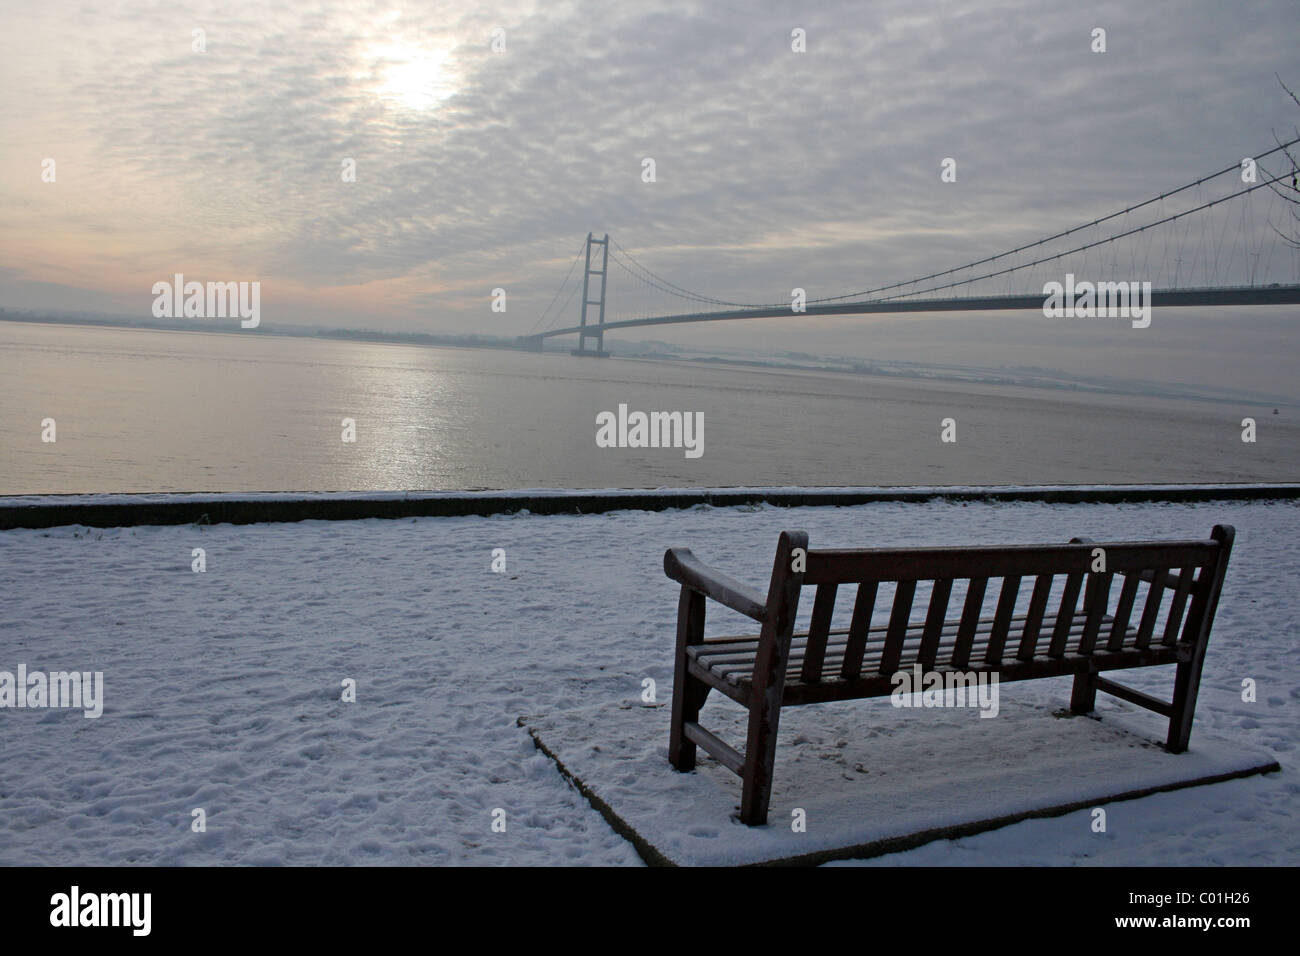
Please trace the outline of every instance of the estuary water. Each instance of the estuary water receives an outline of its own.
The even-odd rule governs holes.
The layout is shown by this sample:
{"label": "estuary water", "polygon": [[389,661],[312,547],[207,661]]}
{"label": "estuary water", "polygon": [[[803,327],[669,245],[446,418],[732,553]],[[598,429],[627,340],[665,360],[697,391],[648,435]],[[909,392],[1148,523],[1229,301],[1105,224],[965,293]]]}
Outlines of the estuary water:
{"label": "estuary water", "polygon": [[[0,322],[0,494],[175,491],[197,492],[427,490],[550,488],[903,485],[1276,481],[1300,480],[1300,419],[1295,410],[1244,405],[823,372],[731,368],[699,363],[587,358],[497,350],[438,348],[252,334],[221,334]],[[681,447],[597,447],[597,415],[678,410],[702,420],[702,453],[693,458]],[[1241,419],[1249,415],[1260,421],[1256,443],[1241,441]],[[347,441],[345,419],[352,420],[355,441]]]}

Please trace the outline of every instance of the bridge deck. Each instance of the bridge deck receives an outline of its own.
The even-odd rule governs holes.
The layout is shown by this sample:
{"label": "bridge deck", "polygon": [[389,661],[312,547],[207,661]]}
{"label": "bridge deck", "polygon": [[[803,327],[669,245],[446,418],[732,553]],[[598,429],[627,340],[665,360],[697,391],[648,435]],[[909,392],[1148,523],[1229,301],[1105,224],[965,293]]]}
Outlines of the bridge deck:
{"label": "bridge deck", "polygon": [[[604,330],[697,322],[781,317],[795,315],[858,315],[927,312],[1042,310],[1045,298],[1043,294],[1018,295],[933,299],[898,299],[808,306],[805,312],[795,314],[788,305],[765,308],[670,315],[606,322],[600,328]],[[1300,285],[1272,285],[1168,290],[1151,290],[1151,308],[1283,305],[1300,304]],[[581,327],[575,326],[519,337],[522,343],[536,346],[547,337],[578,333]]]}

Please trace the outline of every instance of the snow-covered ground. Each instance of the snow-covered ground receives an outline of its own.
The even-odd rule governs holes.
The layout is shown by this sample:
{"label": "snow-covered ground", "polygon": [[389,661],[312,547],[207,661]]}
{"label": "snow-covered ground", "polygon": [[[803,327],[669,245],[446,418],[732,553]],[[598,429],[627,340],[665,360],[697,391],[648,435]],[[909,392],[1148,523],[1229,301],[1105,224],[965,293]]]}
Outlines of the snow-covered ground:
{"label": "snow-covered ground", "polygon": [[[0,709],[0,863],[637,864],[637,855],[566,782],[515,721],[517,716],[573,706],[637,701],[645,676],[670,688],[676,588],[662,573],[663,550],[678,544],[760,588],[766,580],[778,531],[805,528],[814,547],[995,543],[1206,536],[1212,523],[1233,523],[1239,532],[1203,676],[1196,726],[1273,752],[1283,772],[1151,797],[1125,804],[1124,824],[1099,837],[1074,816],[1030,822],[873,861],[895,863],[1300,864],[1300,779],[1293,764],[1300,723],[1299,599],[1300,506],[1293,502],[1101,505],[940,502],[833,508],[733,508],[548,517],[514,516],[30,531],[0,532],[0,669],[103,671],[106,703],[99,720],[68,710]],[[711,608],[710,634],[737,630],[743,619]],[[1003,695],[1058,693],[1038,681],[1003,688]],[[1137,672],[1128,683],[1165,691],[1163,675]],[[1242,702],[1242,679],[1258,682],[1257,702]],[[195,807],[206,810],[206,833],[190,829]],[[343,680],[356,680],[356,703],[341,701]],[[191,571],[194,548],[205,549],[206,572]],[[491,572],[495,548],[505,549],[506,572]],[[505,833],[492,830],[497,808],[505,811]]]}

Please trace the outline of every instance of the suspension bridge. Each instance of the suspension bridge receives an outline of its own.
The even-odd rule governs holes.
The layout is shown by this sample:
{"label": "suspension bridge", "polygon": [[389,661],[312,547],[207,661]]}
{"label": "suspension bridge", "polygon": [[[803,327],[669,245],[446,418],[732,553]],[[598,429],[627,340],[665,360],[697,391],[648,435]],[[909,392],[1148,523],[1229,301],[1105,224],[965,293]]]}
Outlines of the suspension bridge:
{"label": "suspension bridge", "polygon": [[[1044,309],[1043,279],[1060,282],[1068,272],[1093,281],[1151,282],[1150,308],[1300,304],[1300,183],[1293,147],[1300,137],[1146,200],[1039,239],[950,268],[857,291],[812,298],[798,288],[782,301],[747,303],[727,300],[686,289],[647,267],[611,237],[588,234],[546,310],[517,345],[540,352],[548,338],[577,335],[573,355],[605,357],[604,334],[613,330],[689,323],[784,317],[827,316]],[[610,308],[610,265],[629,283],[628,307],[637,311],[615,317]],[[579,292],[577,325],[562,324]]]}

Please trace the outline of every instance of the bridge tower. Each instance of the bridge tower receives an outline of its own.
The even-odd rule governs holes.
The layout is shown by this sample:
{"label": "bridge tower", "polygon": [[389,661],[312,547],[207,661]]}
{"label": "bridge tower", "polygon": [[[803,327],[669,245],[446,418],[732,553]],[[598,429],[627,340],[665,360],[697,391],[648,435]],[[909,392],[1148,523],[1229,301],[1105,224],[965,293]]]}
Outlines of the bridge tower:
{"label": "bridge tower", "polygon": [[[609,353],[603,350],[603,333],[604,329],[607,285],[607,272],[609,245],[609,237],[606,233],[603,239],[597,240],[589,231],[586,244],[586,262],[583,283],[582,301],[580,305],[580,324],[578,348],[570,352],[573,356],[608,357]],[[588,309],[593,305],[598,307],[598,321],[593,325],[594,331],[588,331]],[[595,300],[590,299],[591,281],[593,276],[600,276],[599,298]],[[593,253],[593,246],[601,246],[600,269],[592,269]],[[596,349],[588,349],[586,344],[589,337],[596,340]]]}

